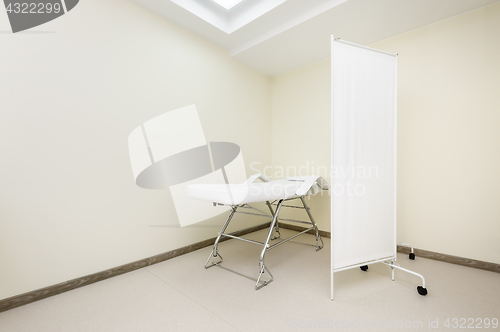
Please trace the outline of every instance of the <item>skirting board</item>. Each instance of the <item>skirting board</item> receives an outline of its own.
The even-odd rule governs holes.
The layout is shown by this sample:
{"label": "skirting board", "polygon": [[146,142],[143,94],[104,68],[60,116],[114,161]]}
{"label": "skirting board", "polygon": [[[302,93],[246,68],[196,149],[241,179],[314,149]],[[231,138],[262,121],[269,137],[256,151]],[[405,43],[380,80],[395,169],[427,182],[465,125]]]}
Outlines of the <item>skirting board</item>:
{"label": "skirting board", "polygon": [[[1,300],[0,301],[0,312],[6,311],[21,306],[46,298],[100,281],[158,263],[179,256],[192,252],[205,247],[210,246],[214,243],[215,238],[211,238],[200,242],[134,262],[100,272],[71,280],[51,286]],[[416,256],[485,270],[500,273],[500,264],[491,263],[444,254],[437,253],[430,251],[415,248],[414,252]],[[233,233],[236,236],[240,236],[254,232],[263,229],[268,228],[270,222],[241,230]],[[307,228],[288,224],[280,223],[280,227],[296,231],[302,231]],[[405,253],[409,253],[409,248],[398,246],[398,252]],[[331,233],[326,231],[320,231],[321,236],[327,238],[331,238]],[[222,238],[221,241],[229,240],[231,238]],[[314,235],[312,229],[309,233]]]}
{"label": "skirting board", "polygon": [[[6,311],[24,305],[87,285],[139,269],[179,256],[192,252],[205,247],[213,245],[215,237],[194,244],[153,256],[127,264],[89,275],[64,282],[26,293],[1,300],[0,301],[0,312]],[[270,222],[262,224],[231,233],[236,236],[240,236],[270,227]],[[225,241],[231,239],[228,237],[223,237],[220,241]]]}
{"label": "skirting board", "polygon": [[[493,263],[451,255],[434,252],[421,249],[414,248],[414,252],[415,256],[459,265],[500,273],[500,264]],[[279,224],[280,227],[296,231],[302,231],[306,229],[305,227],[298,226],[282,223]],[[397,251],[400,253],[410,253],[410,249],[408,247],[400,246],[398,244]],[[331,233],[326,231],[320,231],[320,236],[327,238],[331,238]],[[313,230],[312,230],[307,233],[315,235]]]}

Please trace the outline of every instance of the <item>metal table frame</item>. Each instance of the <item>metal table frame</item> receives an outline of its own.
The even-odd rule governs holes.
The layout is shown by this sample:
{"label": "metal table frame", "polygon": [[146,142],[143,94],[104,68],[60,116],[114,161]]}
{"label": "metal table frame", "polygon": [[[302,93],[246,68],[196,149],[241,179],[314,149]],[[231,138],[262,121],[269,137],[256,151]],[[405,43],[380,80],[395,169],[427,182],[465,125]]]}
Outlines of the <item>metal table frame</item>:
{"label": "metal table frame", "polygon": [[[217,266],[232,272],[256,281],[255,289],[258,290],[272,282],[274,278],[264,262],[266,252],[288,241],[314,246],[317,251],[323,248],[324,244],[319,234],[319,231],[308,206],[304,196],[297,197],[272,201],[265,201],[270,211],[270,214],[262,211],[248,204],[235,205],[231,205],[231,211],[226,221],[216,239],[212,251],[207,260],[205,266],[206,269]],[[218,250],[218,245],[222,237],[227,237],[262,246],[259,263],[259,273],[257,278],[244,274],[229,268],[222,265],[223,259]],[[240,237],[230,234],[224,233],[233,217],[237,213],[272,218],[267,236],[264,243]],[[269,241],[281,238],[279,227],[279,221],[287,221],[311,225],[305,230],[271,245]],[[308,216],[310,221],[306,221],[284,218],[279,218],[279,213],[282,207],[304,209]],[[314,229],[316,240],[316,245],[293,241],[293,239]],[[282,203],[290,201],[300,199],[303,206],[297,206],[285,204]],[[266,280],[262,279],[265,272],[270,275]],[[240,211],[246,209],[251,211]],[[220,260],[212,261],[217,258]],[[275,210],[272,206],[276,206]]]}

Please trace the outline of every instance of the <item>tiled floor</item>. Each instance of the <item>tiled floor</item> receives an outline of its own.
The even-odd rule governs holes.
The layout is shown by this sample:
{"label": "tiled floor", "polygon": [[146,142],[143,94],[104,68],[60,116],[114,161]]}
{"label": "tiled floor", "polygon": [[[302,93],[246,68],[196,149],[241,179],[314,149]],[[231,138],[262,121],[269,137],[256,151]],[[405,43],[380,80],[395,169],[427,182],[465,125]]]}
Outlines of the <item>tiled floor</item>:
{"label": "tiled floor", "polygon": [[[406,255],[398,255],[398,264],[423,274],[426,278],[429,294],[424,297],[417,294],[416,287],[420,282],[419,278],[396,270],[396,282],[391,281],[390,268],[381,264],[371,265],[367,273],[355,268],[335,275],[335,301],[330,301],[329,263],[330,245],[329,239],[325,239],[325,248],[317,253],[312,247],[287,242],[267,253],[266,264],[274,275],[275,281],[258,291],[253,290],[255,282],[219,268],[204,269],[203,265],[211,250],[207,248],[146,268],[14,309],[0,314],[0,332],[28,331],[32,332],[115,331],[328,331],[333,329],[374,330],[382,331],[391,330],[453,330],[454,319],[475,319],[473,326],[478,326],[479,319],[500,319],[500,274],[419,258],[411,262]],[[259,247],[231,239],[219,245],[226,265],[250,274],[257,275]],[[263,230],[246,236],[260,241],[265,235]],[[314,243],[314,237],[304,234],[302,240]],[[282,230],[283,235],[294,234],[288,230]],[[429,322],[436,324],[438,328],[429,328]],[[444,326],[449,317],[450,329]]]}

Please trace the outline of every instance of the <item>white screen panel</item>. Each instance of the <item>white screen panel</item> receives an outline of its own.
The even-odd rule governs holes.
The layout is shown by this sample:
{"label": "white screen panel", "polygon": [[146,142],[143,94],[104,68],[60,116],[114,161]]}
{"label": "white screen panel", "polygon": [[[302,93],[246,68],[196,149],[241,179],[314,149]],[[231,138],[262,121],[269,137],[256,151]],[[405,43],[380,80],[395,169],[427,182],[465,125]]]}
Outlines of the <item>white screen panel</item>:
{"label": "white screen panel", "polygon": [[333,270],[366,262],[395,256],[396,252],[396,89],[397,57],[336,40],[332,44],[332,156],[333,176],[332,199],[332,248]]}

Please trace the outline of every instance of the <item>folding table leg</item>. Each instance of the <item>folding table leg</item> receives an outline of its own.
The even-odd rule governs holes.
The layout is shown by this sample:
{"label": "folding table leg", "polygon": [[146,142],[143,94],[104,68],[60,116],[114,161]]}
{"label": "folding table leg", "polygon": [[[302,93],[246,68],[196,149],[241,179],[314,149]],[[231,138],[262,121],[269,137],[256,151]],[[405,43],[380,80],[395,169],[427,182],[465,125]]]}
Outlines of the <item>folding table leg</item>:
{"label": "folding table leg", "polygon": [[[269,243],[276,223],[278,219],[279,211],[280,211],[283,200],[279,200],[278,204],[271,223],[266,240],[263,245],[263,248],[260,255],[260,260],[259,264],[260,270],[259,276],[255,287],[257,290],[270,283],[273,279],[272,275],[264,263],[265,254],[268,249]],[[268,271],[267,272],[271,275],[271,279],[265,282],[261,283],[260,280],[264,272]]]}
{"label": "folding table leg", "polygon": [[[279,228],[279,221],[277,218],[275,225],[274,230],[276,234],[276,235],[271,238],[271,240],[274,240],[280,238],[281,236]],[[266,203],[272,215],[274,216],[275,213],[270,202],[268,201],[266,201]]]}
{"label": "folding table leg", "polygon": [[[316,240],[316,251],[318,251],[323,248],[324,244],[322,238],[320,237],[318,228],[314,220],[310,211],[310,209],[306,203],[305,200],[304,196],[301,196],[300,198],[312,224],[315,230]],[[321,242],[321,245],[319,245],[319,242]]]}
{"label": "folding table leg", "polygon": [[[232,210],[221,230],[218,236],[215,241],[213,249],[206,262],[205,267],[207,269],[215,265],[216,265],[220,264],[223,260],[222,256],[218,253],[218,244],[222,236],[229,224],[232,218],[236,212],[237,208],[236,206],[232,206]],[[221,259],[220,260],[216,262],[212,262],[212,264],[208,265],[212,257],[218,257]]]}

